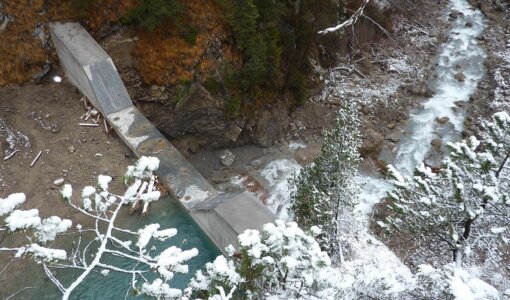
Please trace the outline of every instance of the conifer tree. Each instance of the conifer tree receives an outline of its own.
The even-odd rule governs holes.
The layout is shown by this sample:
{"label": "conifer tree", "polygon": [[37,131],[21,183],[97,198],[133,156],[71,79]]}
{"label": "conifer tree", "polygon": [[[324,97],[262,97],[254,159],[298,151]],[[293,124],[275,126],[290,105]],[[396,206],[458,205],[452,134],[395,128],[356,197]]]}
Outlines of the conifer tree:
{"label": "conifer tree", "polygon": [[506,244],[510,241],[510,231],[508,227],[510,223],[510,176],[509,167],[510,145],[510,116],[505,112],[495,113],[492,122],[486,124],[486,132],[480,141],[473,137],[459,143],[448,144],[451,153],[445,160],[441,170],[436,174],[423,164],[417,167],[415,177],[403,176],[390,166],[390,174],[395,181],[395,190],[389,194],[395,203],[391,206],[395,214],[388,219],[387,228],[390,232],[405,231],[414,239],[417,245],[426,244],[425,249],[430,249],[431,243],[435,243],[450,251],[453,260],[459,267],[464,259],[475,260],[490,252],[486,259],[501,260],[499,243]]}
{"label": "conifer tree", "polygon": [[343,213],[351,209],[357,202],[358,186],[354,180],[361,159],[357,149],[361,146],[360,121],[357,103],[350,102],[344,104],[337,114],[334,128],[324,132],[323,144],[320,154],[316,157],[313,163],[305,167],[298,176],[292,180],[295,189],[291,195],[291,210],[297,223],[304,229],[308,229],[314,226],[319,226],[324,233],[320,238],[321,247],[326,248],[331,255],[338,250],[339,227]]}

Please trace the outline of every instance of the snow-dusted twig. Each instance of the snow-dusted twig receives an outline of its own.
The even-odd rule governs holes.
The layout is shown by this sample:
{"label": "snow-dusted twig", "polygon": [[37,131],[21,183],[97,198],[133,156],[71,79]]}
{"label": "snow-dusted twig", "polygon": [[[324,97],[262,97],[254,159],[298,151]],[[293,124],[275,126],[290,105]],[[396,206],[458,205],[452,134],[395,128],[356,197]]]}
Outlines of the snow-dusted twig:
{"label": "snow-dusted twig", "polygon": [[25,287],[21,289],[16,292],[5,298],[5,300],[8,300],[12,298],[22,292],[28,289],[31,289],[35,287]]}
{"label": "snow-dusted twig", "polygon": [[[15,252],[15,258],[30,253],[35,258],[43,262],[44,270],[47,276],[63,294],[62,299],[69,299],[76,288],[92,273],[101,270],[102,275],[107,276],[110,271],[132,275],[131,285],[133,289],[141,288],[140,292],[153,296],[160,297],[163,290],[174,295],[179,294],[179,290],[170,288],[166,282],[174,276],[174,272],[186,274],[188,267],[183,263],[199,254],[196,249],[185,250],[172,246],[158,254],[145,249],[152,238],[162,241],[178,233],[175,229],[159,229],[160,224],[151,224],[136,232],[118,227],[114,224],[123,206],[135,202],[144,203],[144,210],[146,214],[149,202],[158,200],[160,193],[155,187],[155,177],[152,172],[160,165],[157,158],[142,157],[135,166],[130,166],[126,174],[127,181],[132,181],[123,196],[108,192],[108,185],[112,178],[103,174],[98,177],[97,187],[87,186],[82,191],[82,205],[72,202],[72,187],[68,184],[64,185],[61,194],[71,207],[94,220],[94,227],[83,229],[81,225],[76,226],[79,235],[77,243],[73,243],[71,254],[68,258],[64,250],[47,248],[34,244],[22,247],[0,248],[0,252]],[[11,212],[25,201],[24,194],[14,194],[1,201],[0,214],[12,213],[6,220],[7,228],[11,231],[18,229],[35,228],[35,237],[42,242],[53,240],[57,234],[62,233],[71,226],[71,220],[62,220],[57,217],[41,220],[37,210]],[[59,269],[73,269],[79,272],[78,277],[66,287],[52,272],[52,268]],[[135,266],[129,270],[103,261],[106,255],[119,257],[133,262]],[[131,246],[132,240],[123,241],[114,235],[118,232],[126,233],[138,239],[136,246]],[[82,235],[86,232],[93,232],[94,237],[82,247]],[[160,278],[151,284],[144,273],[158,273]],[[137,279],[143,279],[144,286],[136,286]]]}
{"label": "snow-dusted twig", "polygon": [[16,150],[14,151],[8,155],[6,156],[5,156],[3,160],[6,161],[12,157],[17,153],[20,151],[18,150]]}
{"label": "snow-dusted twig", "polygon": [[352,25],[356,23],[359,17],[363,15],[363,12],[366,6],[369,2],[369,0],[365,0],[362,4],[354,14],[350,16],[347,20],[340,24],[336,26],[324,29],[324,30],[317,32],[320,34],[326,34],[328,33],[337,31],[348,26]]}

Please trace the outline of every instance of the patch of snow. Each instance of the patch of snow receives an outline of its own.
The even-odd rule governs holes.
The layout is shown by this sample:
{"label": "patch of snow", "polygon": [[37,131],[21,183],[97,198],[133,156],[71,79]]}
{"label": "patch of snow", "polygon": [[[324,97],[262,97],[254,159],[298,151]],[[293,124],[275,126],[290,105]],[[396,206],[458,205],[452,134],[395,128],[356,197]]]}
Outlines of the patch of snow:
{"label": "patch of snow", "polygon": [[192,202],[197,203],[201,202],[206,199],[212,194],[208,191],[201,190],[198,186],[194,185],[190,185],[185,189],[184,193],[180,199],[180,201],[185,202]]}
{"label": "patch of snow", "polygon": [[291,141],[288,146],[289,150],[294,151],[301,149],[305,149],[307,147],[306,144],[305,144],[301,142]]}
{"label": "patch of snow", "polygon": [[36,244],[32,244],[24,250],[26,251],[24,252],[31,253],[37,258],[41,259],[45,261],[58,260],[65,260],[67,257],[66,252],[65,250],[57,249],[53,249],[40,246]]}
{"label": "patch of snow", "polygon": [[188,265],[182,264],[185,262],[198,255],[198,251],[195,247],[189,250],[183,250],[180,248],[173,246],[171,246],[160,253],[156,258],[157,261],[155,267],[160,275],[166,280],[171,280],[175,273],[188,274]]}
{"label": "patch of snow", "polygon": [[27,149],[31,147],[30,141],[28,137],[20,132],[9,127],[4,120],[0,118],[0,141],[5,140],[4,153],[4,157],[9,157],[13,152],[18,151],[22,148]]}
{"label": "patch of snow", "polygon": [[140,199],[145,202],[150,202],[157,201],[160,197],[161,193],[158,191],[153,191],[140,195]]}
{"label": "patch of snow", "polygon": [[20,229],[25,229],[39,226],[41,223],[41,218],[39,217],[39,213],[38,209],[33,209],[29,210],[16,210],[11,213],[5,220],[7,227],[12,231]]}
{"label": "patch of snow", "polygon": [[10,194],[7,198],[3,199],[0,198],[0,216],[10,213],[18,206],[22,204],[26,201],[26,197],[24,193],[13,193],[15,194]]}
{"label": "patch of snow", "polygon": [[132,146],[133,148],[137,148],[140,144],[149,138],[149,136],[133,136],[129,129],[135,120],[135,114],[138,108],[134,107],[129,107],[118,112],[108,115],[108,118]]}
{"label": "patch of snow", "polygon": [[455,298],[459,300],[481,300],[500,299],[499,293],[495,288],[484,281],[478,278],[473,276],[465,270],[459,268],[455,268],[454,275],[451,279],[450,285],[451,291]]}
{"label": "patch of snow", "polygon": [[62,220],[59,216],[53,216],[43,220],[41,224],[37,226],[35,234],[39,241],[44,243],[48,241],[53,241],[57,234],[63,233],[67,231],[72,225],[71,220],[65,219]]}
{"label": "patch of snow", "polygon": [[129,166],[125,176],[129,177],[133,177],[141,179],[146,179],[150,178],[153,174],[159,167],[160,162],[158,158],[152,157],[143,156],[139,158],[134,166]]}
{"label": "patch of snow", "polygon": [[112,181],[112,177],[105,175],[99,175],[98,178],[98,184],[100,188],[104,191],[106,191],[108,190],[108,186],[111,181]]}
{"label": "patch of snow", "polygon": [[164,283],[161,279],[157,278],[153,283],[144,283],[140,291],[143,294],[160,299],[178,299],[182,297],[182,291],[178,289],[172,288],[166,283]]}
{"label": "patch of snow", "polygon": [[61,192],[61,194],[63,198],[68,200],[69,199],[72,197],[72,186],[69,184],[65,184],[62,189]]}
{"label": "patch of snow", "polygon": [[143,229],[139,229],[138,232],[139,237],[137,242],[136,245],[139,249],[143,251],[149,242],[155,232],[157,232],[160,227],[160,224],[154,223],[156,224],[152,224],[146,225]]}
{"label": "patch of snow", "polygon": [[88,198],[94,194],[95,194],[96,190],[94,187],[90,186],[87,186],[83,188],[82,193],[82,198]]}

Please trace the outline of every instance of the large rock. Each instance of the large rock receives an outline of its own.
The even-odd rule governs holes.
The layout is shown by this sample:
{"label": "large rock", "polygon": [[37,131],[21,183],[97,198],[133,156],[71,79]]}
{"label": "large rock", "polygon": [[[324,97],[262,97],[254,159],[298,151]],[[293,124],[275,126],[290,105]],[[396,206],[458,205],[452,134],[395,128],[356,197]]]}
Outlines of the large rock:
{"label": "large rock", "polygon": [[289,133],[291,120],[287,112],[288,111],[284,104],[280,102],[274,104],[270,110],[263,110],[255,113],[254,117],[250,118],[245,126],[246,133],[251,141],[251,142],[264,147],[268,147],[283,138]]}
{"label": "large rock", "polygon": [[235,160],[236,156],[230,151],[229,150],[225,150],[221,153],[220,158],[220,163],[225,166],[229,166],[232,165]]}
{"label": "large rock", "polygon": [[377,158],[382,149],[384,145],[384,137],[379,133],[375,130],[369,127],[364,133],[364,139],[362,145],[360,149],[360,153],[362,157],[368,157]]}
{"label": "large rock", "polygon": [[199,84],[193,84],[185,97],[174,110],[171,106],[159,105],[155,103],[141,105],[144,112],[156,125],[164,134],[173,138],[182,138],[188,136],[193,136],[193,140],[200,145],[207,145],[213,147],[219,147],[235,143],[238,139],[242,130],[236,121],[228,118],[224,113],[222,101],[213,98],[203,86]]}
{"label": "large rock", "polygon": [[442,140],[440,138],[436,138],[431,141],[431,145],[433,146],[436,151],[440,151],[442,144]]}

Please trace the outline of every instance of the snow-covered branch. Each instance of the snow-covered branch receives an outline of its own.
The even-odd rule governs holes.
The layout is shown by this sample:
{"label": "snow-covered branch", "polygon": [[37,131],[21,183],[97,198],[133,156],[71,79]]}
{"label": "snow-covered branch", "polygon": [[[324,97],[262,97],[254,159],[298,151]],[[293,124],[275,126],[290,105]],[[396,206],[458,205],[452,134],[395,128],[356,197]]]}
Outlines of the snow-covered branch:
{"label": "snow-covered branch", "polygon": [[[122,196],[109,192],[109,184],[112,180],[111,176],[99,175],[96,187],[86,186],[81,192],[81,204],[73,203],[73,188],[67,184],[61,190],[62,197],[71,207],[94,220],[94,228],[83,229],[81,225],[76,225],[78,237],[69,257],[65,250],[43,247],[45,243],[55,240],[58,235],[63,234],[72,226],[72,221],[55,216],[41,220],[38,209],[24,210],[14,210],[27,200],[23,193],[9,195],[6,199],[0,199],[0,215],[10,214],[5,218],[5,229],[11,232],[23,230],[33,230],[33,239],[38,242],[18,247],[1,247],[0,252],[10,252],[19,257],[29,254],[35,259],[43,262],[45,273],[62,293],[62,299],[69,299],[76,288],[93,272],[99,271],[106,277],[110,271],[132,275],[132,288],[151,296],[158,294],[166,298],[176,298],[182,296],[182,290],[170,288],[167,282],[172,279],[175,273],[188,273],[188,266],[184,263],[198,255],[197,249],[183,250],[173,246],[155,254],[145,249],[152,240],[163,241],[176,235],[177,229],[160,229],[160,224],[150,224],[136,232],[116,226],[117,216],[124,205],[134,205],[142,207],[142,214],[145,215],[148,211],[150,203],[159,199],[161,193],[155,189],[156,177],[152,174],[159,167],[159,159],[151,157],[141,157],[135,165],[129,167],[125,175],[127,188]],[[52,268],[63,269],[74,269],[78,275],[67,287],[51,272]],[[112,255],[133,262],[136,268],[128,269],[114,265],[107,260],[105,254]],[[160,277],[150,284],[143,274],[149,272],[155,273]],[[95,237],[82,246],[85,232],[93,232]],[[114,234],[125,233],[135,238],[135,241],[123,240]],[[135,284],[139,276],[144,281],[140,287]],[[91,261],[86,257],[94,257]]]}
{"label": "snow-covered branch", "polygon": [[365,0],[362,4],[347,20],[342,23],[332,27],[330,27],[318,32],[320,34],[326,34],[328,33],[337,31],[342,29],[348,26],[355,24],[359,18],[359,17],[363,15],[364,10],[366,6],[369,2],[371,0]]}

